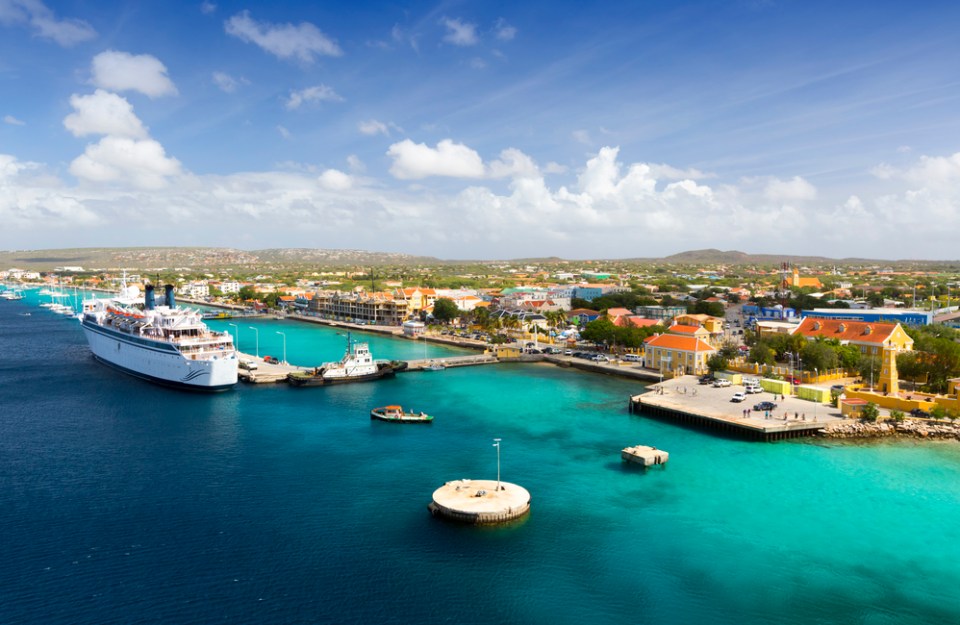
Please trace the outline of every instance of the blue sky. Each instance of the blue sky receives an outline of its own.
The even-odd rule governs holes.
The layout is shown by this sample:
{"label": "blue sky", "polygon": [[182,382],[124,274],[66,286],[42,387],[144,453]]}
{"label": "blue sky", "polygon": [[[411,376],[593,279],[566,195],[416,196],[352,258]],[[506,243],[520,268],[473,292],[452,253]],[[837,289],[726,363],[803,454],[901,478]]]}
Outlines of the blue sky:
{"label": "blue sky", "polygon": [[501,258],[552,255],[572,258],[657,256],[702,247],[772,253],[899,258],[956,258],[954,235],[960,225],[960,38],[956,37],[960,6],[953,3],[764,1],[690,2],[577,2],[315,3],[155,2],[106,3],[0,0],[0,248],[159,245],[358,248],[460,258]]}

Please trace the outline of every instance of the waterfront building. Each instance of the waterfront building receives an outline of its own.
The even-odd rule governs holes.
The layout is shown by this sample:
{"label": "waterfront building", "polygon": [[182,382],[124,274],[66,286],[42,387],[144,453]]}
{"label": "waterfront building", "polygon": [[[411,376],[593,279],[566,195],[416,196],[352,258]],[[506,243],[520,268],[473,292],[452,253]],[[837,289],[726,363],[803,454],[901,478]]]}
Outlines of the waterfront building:
{"label": "waterfront building", "polygon": [[810,339],[820,337],[839,340],[842,345],[850,344],[858,347],[863,355],[880,357],[885,348],[899,352],[912,350],[914,341],[906,333],[899,323],[865,322],[812,317],[805,317],[794,331]]}
{"label": "waterfront building", "polygon": [[706,362],[717,350],[707,343],[694,336],[680,336],[673,334],[660,334],[646,338],[644,349],[644,363],[647,368],[658,370],[665,374],[676,376],[690,374],[696,375],[706,372],[708,368]]}
{"label": "waterfront building", "polygon": [[318,291],[308,303],[308,311],[327,317],[345,321],[400,326],[410,313],[408,301],[394,299],[391,294],[379,292],[373,293],[346,293],[338,291]]}

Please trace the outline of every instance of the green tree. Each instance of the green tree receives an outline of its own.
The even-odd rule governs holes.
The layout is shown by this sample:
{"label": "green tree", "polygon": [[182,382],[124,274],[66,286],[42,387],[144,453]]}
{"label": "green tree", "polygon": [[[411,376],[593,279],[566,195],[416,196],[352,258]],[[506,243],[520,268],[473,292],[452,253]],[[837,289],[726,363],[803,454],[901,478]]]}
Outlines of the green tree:
{"label": "green tree", "polygon": [[876,404],[871,402],[864,406],[861,412],[861,419],[868,422],[875,422],[879,417],[879,410]]}
{"label": "green tree", "polygon": [[691,306],[689,304],[687,310],[689,314],[705,314],[716,317],[724,317],[725,312],[722,304],[718,302],[698,301]]}
{"label": "green tree", "polygon": [[875,356],[866,356],[861,358],[858,370],[860,377],[866,382],[873,382],[874,384],[878,381],[881,368],[881,359]]}
{"label": "green tree", "polygon": [[726,369],[728,365],[728,360],[720,354],[716,353],[707,359],[706,364],[712,374],[718,371],[722,371]]}
{"label": "green tree", "polygon": [[586,326],[580,333],[582,339],[598,344],[610,345],[614,342],[617,328],[609,318],[605,317],[602,317],[589,323]]}
{"label": "green tree", "polygon": [[917,379],[926,375],[925,366],[920,357],[919,353],[915,351],[903,352],[897,355],[896,364],[899,377],[911,380],[913,390],[916,390]]}
{"label": "green tree", "polygon": [[801,352],[801,358],[804,368],[809,371],[815,369],[822,371],[836,368],[839,360],[836,352],[832,346],[823,341],[808,341]]}
{"label": "green tree", "polygon": [[448,323],[454,319],[458,318],[461,314],[459,309],[451,299],[445,298],[440,298],[435,301],[432,314],[434,318],[442,323]]}
{"label": "green tree", "polygon": [[748,358],[749,361],[762,365],[772,365],[775,361],[775,351],[764,341],[759,339],[750,350]]}

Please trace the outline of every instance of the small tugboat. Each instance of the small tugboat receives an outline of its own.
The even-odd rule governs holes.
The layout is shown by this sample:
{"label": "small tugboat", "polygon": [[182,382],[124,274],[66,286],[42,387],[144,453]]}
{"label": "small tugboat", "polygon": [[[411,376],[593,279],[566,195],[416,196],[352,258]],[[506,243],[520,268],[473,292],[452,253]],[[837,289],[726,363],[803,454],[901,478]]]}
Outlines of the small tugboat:
{"label": "small tugboat", "polygon": [[295,386],[314,386],[372,381],[391,376],[407,367],[407,363],[402,361],[375,361],[372,356],[367,343],[353,342],[350,333],[347,333],[347,346],[343,358],[338,362],[327,363],[312,370],[292,372],[288,376],[288,381]]}
{"label": "small tugboat", "polygon": [[416,413],[414,412],[404,412],[401,406],[397,405],[391,405],[389,406],[374,408],[371,412],[371,418],[383,421],[406,423],[431,423],[434,417],[423,412]]}

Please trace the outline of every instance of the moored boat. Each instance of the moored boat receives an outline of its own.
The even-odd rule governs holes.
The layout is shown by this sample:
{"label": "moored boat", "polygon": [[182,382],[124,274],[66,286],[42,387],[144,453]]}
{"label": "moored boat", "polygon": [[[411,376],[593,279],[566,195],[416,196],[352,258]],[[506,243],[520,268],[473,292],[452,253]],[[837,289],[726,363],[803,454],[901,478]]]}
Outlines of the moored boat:
{"label": "moored boat", "polygon": [[339,362],[330,362],[311,370],[291,372],[288,376],[288,381],[295,386],[315,386],[372,381],[391,376],[407,367],[407,363],[402,361],[378,361],[374,360],[367,343],[354,342],[349,332],[346,336],[347,344],[345,354]]}
{"label": "moored boat", "polygon": [[431,423],[434,417],[423,412],[405,412],[401,406],[397,405],[390,405],[388,406],[375,408],[371,410],[371,418],[382,421],[406,423]]}

